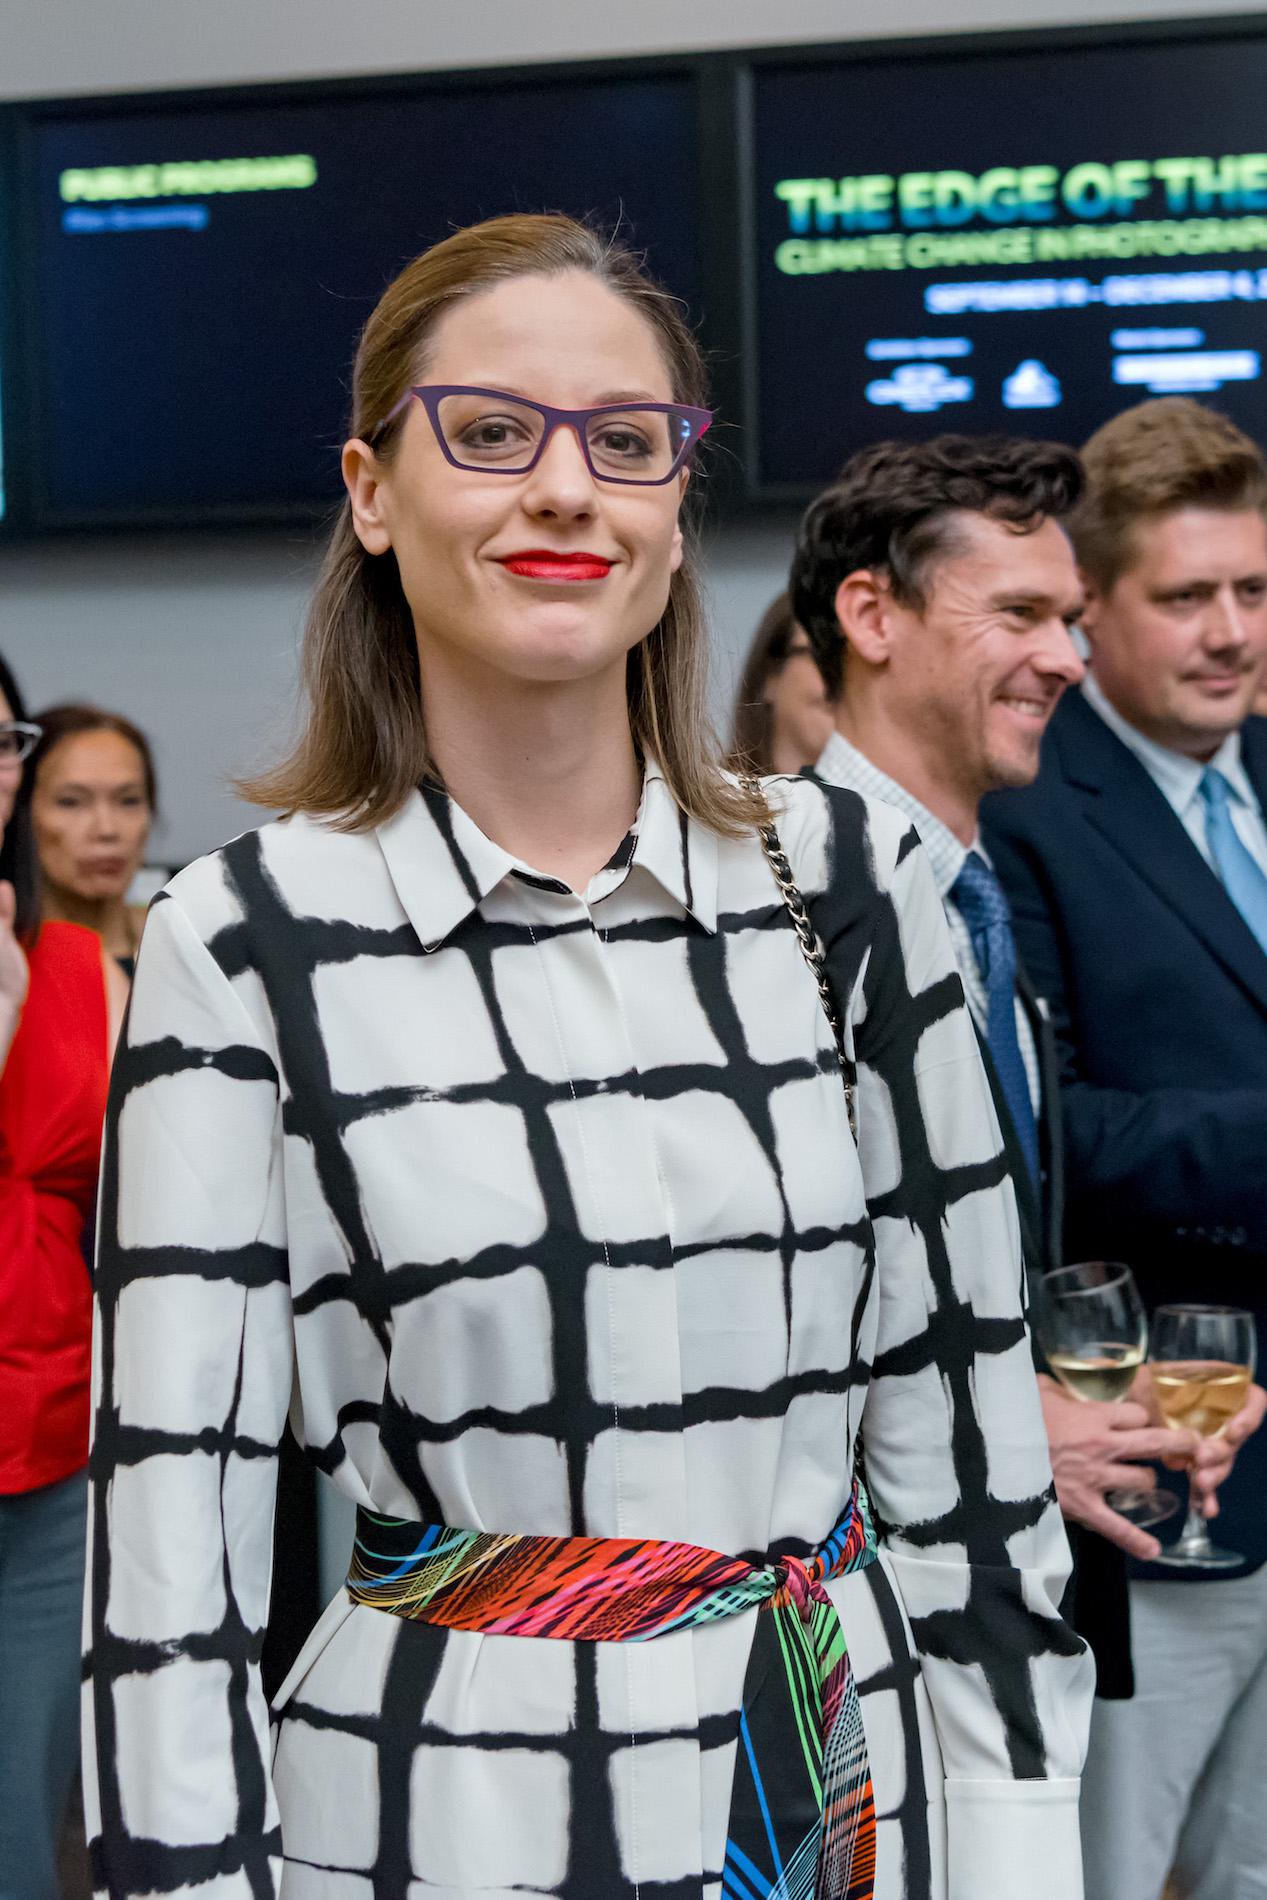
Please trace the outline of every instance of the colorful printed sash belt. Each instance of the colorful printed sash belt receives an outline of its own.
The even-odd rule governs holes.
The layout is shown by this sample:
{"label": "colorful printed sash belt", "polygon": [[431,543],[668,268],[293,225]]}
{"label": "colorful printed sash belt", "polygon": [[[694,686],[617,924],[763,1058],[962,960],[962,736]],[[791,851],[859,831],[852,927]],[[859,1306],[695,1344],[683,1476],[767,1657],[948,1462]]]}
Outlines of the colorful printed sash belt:
{"label": "colorful printed sash belt", "polygon": [[491,1634],[587,1641],[644,1641],[760,1606],[744,1686],[722,1891],[727,1900],[873,1900],[876,1813],[857,1691],[839,1618],[822,1582],[863,1568],[875,1559],[876,1543],[864,1490],[856,1483],[848,1510],[827,1541],[806,1561],[790,1556],[759,1565],[691,1545],[657,1540],[492,1534],[410,1522],[360,1510],[347,1590],[355,1602],[428,1624]]}

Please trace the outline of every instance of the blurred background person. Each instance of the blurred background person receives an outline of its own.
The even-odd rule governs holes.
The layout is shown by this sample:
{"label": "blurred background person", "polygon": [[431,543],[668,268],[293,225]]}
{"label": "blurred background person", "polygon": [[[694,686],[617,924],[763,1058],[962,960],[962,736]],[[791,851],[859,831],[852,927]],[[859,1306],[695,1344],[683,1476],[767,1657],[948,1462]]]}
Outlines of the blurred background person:
{"label": "blurred background person", "polygon": [[797,624],[787,593],[778,596],[764,614],[746,660],[736,698],[730,763],[737,769],[767,774],[796,774],[817,759],[833,728],[833,715],[807,633]]}
{"label": "blurred background person", "polygon": [[130,983],[144,920],[144,907],[128,905],[127,894],[144,861],[157,806],[157,780],[151,748],[145,734],[126,717],[88,704],[67,703],[49,708],[36,717],[43,734],[30,760],[31,816],[39,869],[41,915],[46,919],[76,923],[94,931]]}
{"label": "blurred background person", "polygon": [[[1257,446],[1228,420],[1188,398],[1163,398],[1124,412],[1095,433],[1084,451],[1089,486],[1070,523],[1087,596],[1081,624],[1091,648],[1088,679],[1055,710],[1033,788],[1002,793],[985,806],[986,838],[1009,895],[1024,961],[1048,1002],[1061,1060],[1071,1258],[1121,1259],[1133,1267],[1147,1305],[1199,1300],[1253,1310],[1262,1365],[1267,1326],[1267,723],[1249,715],[1267,653],[1267,466]],[[1228,1571],[1150,1566],[1130,1586],[1136,1700],[1096,1703],[1082,1808],[1088,1900],[1155,1900],[1172,1862],[1184,1900],[1223,1900],[1265,1891],[1267,1812],[1260,1793],[1267,1707],[1267,1436],[1251,1435],[1220,1498],[1219,1541],[1246,1560]]]}
{"label": "blurred background person", "polygon": [[23,786],[23,763],[40,731],[24,721],[21,698],[7,666],[0,660],[0,877],[0,1272],[0,1830],[0,1892],[9,1900],[55,1900],[57,1842],[78,1757],[80,1632],[86,1507],[91,1295],[80,1239],[95,1192],[110,1053],[127,998],[124,976],[94,933],[70,922],[40,920],[29,805]]}

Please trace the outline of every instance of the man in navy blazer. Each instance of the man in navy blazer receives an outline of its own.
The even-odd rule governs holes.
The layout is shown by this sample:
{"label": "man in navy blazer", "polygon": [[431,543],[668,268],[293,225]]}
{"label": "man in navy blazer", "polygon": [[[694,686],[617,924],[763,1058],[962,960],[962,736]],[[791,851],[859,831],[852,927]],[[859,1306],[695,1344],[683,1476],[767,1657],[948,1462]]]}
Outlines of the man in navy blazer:
{"label": "man in navy blazer", "polygon": [[[1185,398],[1145,403],[1108,423],[1086,446],[1088,490],[1070,525],[1088,597],[1082,623],[1091,650],[1090,675],[1053,716],[1036,785],[988,799],[983,815],[989,849],[1010,898],[1019,952],[1050,1009],[1060,1057],[1067,1186],[1065,1256],[1129,1261],[1148,1304],[1202,1301],[1251,1308],[1267,1347],[1267,724],[1247,715],[1267,663],[1267,467],[1255,446],[1225,419]],[[1248,1440],[1222,1493],[1217,1541],[1245,1555],[1238,1570],[1202,1574],[1142,1566],[1131,1586],[1136,1699],[1097,1703],[1083,1797],[1087,1900],[1156,1900],[1173,1865],[1186,1900],[1225,1900],[1267,1890],[1267,1807],[1261,1788],[1267,1702],[1267,1434],[1249,1436],[1263,1414],[1257,1391],[1230,1436]]]}

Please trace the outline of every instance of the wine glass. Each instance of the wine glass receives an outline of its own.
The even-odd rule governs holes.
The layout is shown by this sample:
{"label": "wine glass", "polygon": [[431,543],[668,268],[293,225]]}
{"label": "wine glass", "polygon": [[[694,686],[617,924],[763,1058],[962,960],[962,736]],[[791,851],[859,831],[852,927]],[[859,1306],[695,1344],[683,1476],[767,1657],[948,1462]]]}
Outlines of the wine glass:
{"label": "wine glass", "polygon": [[[1085,1262],[1053,1270],[1042,1277],[1035,1302],[1035,1329],[1049,1366],[1069,1392],[1082,1401],[1119,1401],[1125,1399],[1145,1358],[1148,1340],[1148,1321],[1131,1269],[1116,1262]],[[1163,1522],[1179,1510],[1179,1498],[1170,1490],[1122,1490],[1107,1493],[1108,1505],[1143,1529]]]}
{"label": "wine glass", "polygon": [[[1256,1331],[1252,1313],[1241,1309],[1195,1304],[1162,1306],[1154,1313],[1151,1357],[1153,1386],[1164,1421],[1172,1429],[1192,1431],[1203,1437],[1217,1437],[1245,1402],[1256,1364]],[[1212,1543],[1205,1520],[1191,1503],[1180,1537],[1155,1560],[1171,1568],[1209,1570],[1235,1567],[1246,1561],[1242,1555]]]}

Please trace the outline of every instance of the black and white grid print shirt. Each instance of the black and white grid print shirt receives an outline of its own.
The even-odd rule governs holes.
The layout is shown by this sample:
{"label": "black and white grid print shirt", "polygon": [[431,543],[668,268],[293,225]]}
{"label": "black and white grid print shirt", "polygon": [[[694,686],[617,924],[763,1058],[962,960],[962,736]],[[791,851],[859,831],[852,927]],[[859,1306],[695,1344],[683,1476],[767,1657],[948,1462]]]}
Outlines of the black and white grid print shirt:
{"label": "black and white grid print shirt", "polygon": [[476,1529],[669,1538],[733,1553],[809,1552],[847,1503],[858,1427],[884,1554],[869,1570],[831,1584],[860,1684],[880,1818],[877,1900],[1080,1900],[1076,1792],[1091,1691],[1089,1660],[1054,1611],[1067,1570],[1025,1328],[1016,1208],[937,893],[908,821],[881,805],[806,781],[772,781],[783,841],[816,917],[859,1066],[860,1153],[852,1146],[832,1034],[757,838],[723,839],[683,817],[651,767],[634,834],[581,896],[517,863],[433,789],[375,830],[354,836],[299,817],[246,835],[177,876],[150,915],[113,1087],[101,1200],[90,1567],[87,1798],[98,1891],[220,1900],[510,1900],[718,1900],[740,1694],[754,1612],[642,1644],[582,1644],[442,1631],[335,1599],[268,1716],[257,1666],[269,1599],[275,1451],[287,1414],[314,1462],[350,1499],[387,1514]]}

